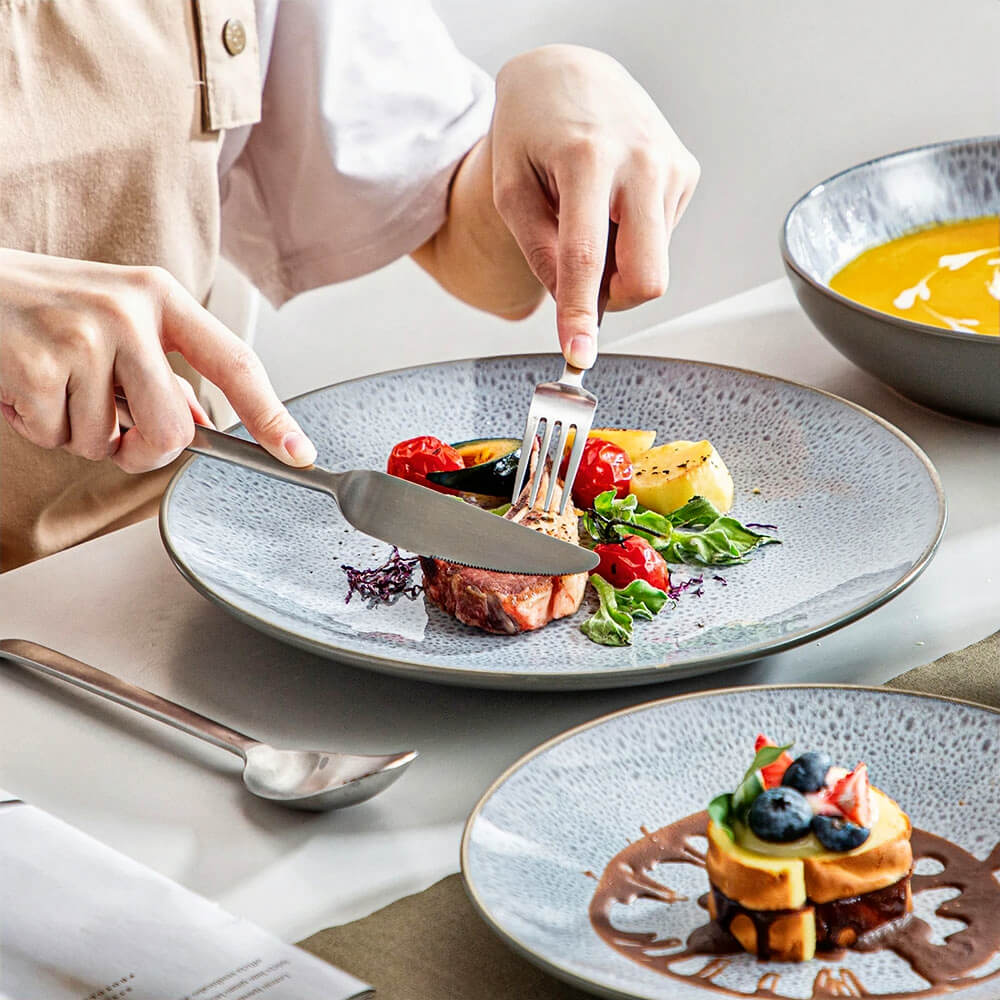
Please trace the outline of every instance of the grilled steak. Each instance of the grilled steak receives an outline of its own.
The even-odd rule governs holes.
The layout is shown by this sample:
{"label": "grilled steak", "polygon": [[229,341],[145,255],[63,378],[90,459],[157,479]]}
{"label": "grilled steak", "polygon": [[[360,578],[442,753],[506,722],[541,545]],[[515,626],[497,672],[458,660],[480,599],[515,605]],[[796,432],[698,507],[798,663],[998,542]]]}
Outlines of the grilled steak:
{"label": "grilled steak", "polygon": [[[580,608],[587,581],[587,573],[562,576],[517,575],[472,568],[429,557],[421,557],[425,595],[435,604],[464,623],[492,633],[512,634],[540,628],[555,619],[571,615]],[[528,508],[529,481],[516,502],[503,517],[569,542],[579,543],[577,519],[573,505],[569,504],[564,515]],[[548,473],[545,473],[538,494],[544,498]],[[556,486],[556,505],[561,497],[561,486]]]}

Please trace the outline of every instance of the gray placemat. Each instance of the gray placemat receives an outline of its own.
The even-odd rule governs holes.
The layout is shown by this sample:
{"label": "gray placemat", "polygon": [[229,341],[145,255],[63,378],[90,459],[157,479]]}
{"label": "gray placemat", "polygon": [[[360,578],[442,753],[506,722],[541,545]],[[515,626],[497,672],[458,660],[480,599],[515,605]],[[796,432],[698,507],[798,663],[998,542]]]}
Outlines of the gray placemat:
{"label": "gray placemat", "polygon": [[[398,901],[358,921],[320,931],[299,943],[303,948],[375,986],[379,1000],[577,1000],[590,996],[550,977],[510,950],[485,924],[470,904],[459,874],[449,876],[423,892]],[[1000,631],[974,645],[907,672],[889,681],[888,686],[926,692],[1000,707]]]}

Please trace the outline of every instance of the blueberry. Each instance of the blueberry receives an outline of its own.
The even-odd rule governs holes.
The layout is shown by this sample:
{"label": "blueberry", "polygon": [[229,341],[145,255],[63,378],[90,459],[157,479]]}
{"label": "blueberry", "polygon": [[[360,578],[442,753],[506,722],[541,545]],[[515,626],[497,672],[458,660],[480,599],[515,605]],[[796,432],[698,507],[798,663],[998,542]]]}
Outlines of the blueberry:
{"label": "blueberry", "polygon": [[748,823],[753,833],[763,840],[775,842],[786,842],[798,839],[808,833],[813,816],[812,808],[803,795],[794,789],[776,787],[764,791],[754,799],[748,814]]}
{"label": "blueberry", "polygon": [[842,818],[826,815],[816,815],[812,821],[812,830],[822,845],[830,851],[845,852],[853,849],[864,843],[870,835],[870,829],[852,823]]}
{"label": "blueberry", "polygon": [[808,751],[796,758],[786,770],[782,778],[782,785],[789,787],[803,793],[809,793],[817,791],[824,786],[827,773],[832,765],[832,761],[829,755],[821,751]]}

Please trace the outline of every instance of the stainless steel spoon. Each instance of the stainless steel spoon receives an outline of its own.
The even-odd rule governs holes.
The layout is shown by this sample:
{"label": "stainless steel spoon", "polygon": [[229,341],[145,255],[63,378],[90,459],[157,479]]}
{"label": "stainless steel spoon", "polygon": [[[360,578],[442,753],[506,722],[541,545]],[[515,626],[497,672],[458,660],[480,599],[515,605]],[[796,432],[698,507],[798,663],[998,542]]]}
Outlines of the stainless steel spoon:
{"label": "stainless steel spoon", "polygon": [[0,639],[0,657],[69,682],[140,712],[233,753],[244,759],[243,781],[248,790],[255,795],[292,808],[313,811],[321,811],[347,807],[372,798],[396,780],[417,756],[416,751],[374,756],[322,751],[277,749],[92,666],[34,642],[21,639]]}

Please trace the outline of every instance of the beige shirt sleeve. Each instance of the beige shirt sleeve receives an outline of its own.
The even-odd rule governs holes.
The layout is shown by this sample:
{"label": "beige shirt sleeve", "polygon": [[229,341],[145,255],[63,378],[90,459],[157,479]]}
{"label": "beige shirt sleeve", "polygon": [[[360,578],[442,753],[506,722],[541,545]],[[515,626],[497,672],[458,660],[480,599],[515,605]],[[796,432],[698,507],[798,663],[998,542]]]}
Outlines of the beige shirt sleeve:
{"label": "beige shirt sleeve", "polygon": [[461,55],[427,0],[263,0],[257,6],[262,62],[267,63],[261,121],[252,127],[231,132],[221,153],[223,251],[276,305],[305,290],[367,273],[415,249],[433,235],[445,219],[449,183],[457,164],[488,127],[493,103],[493,80]]}

